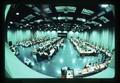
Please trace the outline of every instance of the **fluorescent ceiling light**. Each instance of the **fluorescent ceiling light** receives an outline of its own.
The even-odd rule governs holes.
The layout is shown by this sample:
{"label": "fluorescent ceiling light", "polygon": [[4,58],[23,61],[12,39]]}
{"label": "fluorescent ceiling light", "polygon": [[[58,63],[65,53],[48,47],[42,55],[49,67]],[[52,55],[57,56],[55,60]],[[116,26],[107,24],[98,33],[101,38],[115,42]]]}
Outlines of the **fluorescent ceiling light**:
{"label": "fluorescent ceiling light", "polygon": [[98,25],[99,23],[95,21],[88,21],[85,23],[90,24],[94,24],[94,26]]}
{"label": "fluorescent ceiling light", "polygon": [[51,8],[46,8],[43,10],[47,13],[51,13],[53,12],[49,9]]}
{"label": "fluorescent ceiling light", "polygon": [[25,22],[25,20],[23,19],[21,19],[21,22]]}
{"label": "fluorescent ceiling light", "polygon": [[90,15],[94,14],[94,11],[87,9],[83,8],[82,12],[81,13],[86,15]]}
{"label": "fluorescent ceiling light", "polygon": [[84,28],[89,28],[89,26],[87,25],[82,25],[82,28],[86,29]]}
{"label": "fluorescent ceiling light", "polygon": [[61,17],[62,16],[58,17],[58,20],[73,20],[73,17],[65,17],[63,16]]}
{"label": "fluorescent ceiling light", "polygon": [[105,14],[105,11],[103,11],[101,12],[96,16],[101,16]]}
{"label": "fluorescent ceiling light", "polygon": [[33,10],[36,12],[40,12],[40,8],[39,10],[38,7],[33,7]]}
{"label": "fluorescent ceiling light", "polygon": [[58,12],[62,12],[66,13],[71,12],[75,12],[76,11],[76,7],[72,6],[57,6],[55,7],[57,11]]}
{"label": "fluorescent ceiling light", "polygon": [[58,20],[65,19],[65,17],[58,17]]}
{"label": "fluorescent ceiling light", "polygon": [[99,18],[99,19],[103,21],[105,23],[109,22],[110,20],[109,21],[106,17],[102,16]]}
{"label": "fluorescent ceiling light", "polygon": [[95,21],[90,22],[95,25],[94,26],[98,25],[99,23]]}
{"label": "fluorescent ceiling light", "polygon": [[106,12],[109,12],[113,10],[114,8],[114,6],[110,4],[101,4],[100,6],[103,8],[105,8]]}
{"label": "fluorescent ceiling light", "polygon": [[35,13],[35,14],[40,15],[40,13],[36,12]]}
{"label": "fluorescent ceiling light", "polygon": [[39,23],[44,20],[40,19],[38,20],[33,21]]}
{"label": "fluorescent ceiling light", "polygon": [[31,19],[35,17],[35,16],[31,14],[23,18],[29,21]]}
{"label": "fluorescent ceiling light", "polygon": [[75,20],[85,22],[87,20],[83,18],[78,18]]}
{"label": "fluorescent ceiling light", "polygon": [[94,20],[98,17],[96,16],[95,16],[91,19]]}
{"label": "fluorescent ceiling light", "polygon": [[106,4],[101,4],[101,7],[104,8],[108,7],[110,5]]}
{"label": "fluorescent ceiling light", "polygon": [[30,4],[26,4],[26,6],[31,7],[33,6]]}
{"label": "fluorescent ceiling light", "polygon": [[57,17],[52,17],[52,19],[57,20]]}

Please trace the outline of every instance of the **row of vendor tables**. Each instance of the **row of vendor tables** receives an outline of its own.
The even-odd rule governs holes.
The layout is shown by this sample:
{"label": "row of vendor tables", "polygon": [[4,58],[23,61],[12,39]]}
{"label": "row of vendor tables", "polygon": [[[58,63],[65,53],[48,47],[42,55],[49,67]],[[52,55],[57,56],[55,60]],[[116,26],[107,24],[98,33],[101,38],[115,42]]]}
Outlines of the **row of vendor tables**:
{"label": "row of vendor tables", "polygon": [[11,51],[15,54],[13,55],[19,56],[20,54],[18,47],[27,48],[31,47],[32,45],[34,47],[36,45],[38,46],[32,49],[32,54],[31,54],[33,58],[34,61],[33,61],[30,59],[26,57],[22,57],[24,58],[23,61],[24,63],[30,67],[34,66],[35,63],[40,61],[42,58],[42,60],[46,59],[49,60],[53,57],[60,47],[62,47],[64,42],[64,38],[55,38],[50,40],[46,39],[47,40],[43,42],[39,41],[36,41],[36,43],[33,41],[20,42],[15,44],[15,45],[10,46]]}
{"label": "row of vendor tables", "polygon": [[[78,40],[75,41],[72,39],[70,40],[73,45],[78,52],[81,54],[79,55],[85,55],[83,56],[89,55],[90,57],[91,53],[93,56],[93,54],[97,54],[97,51],[99,51],[105,54],[106,58],[106,59],[103,63],[99,64],[96,64],[93,66],[90,65],[85,68],[82,69],[78,68],[70,69],[69,67],[65,67],[61,68],[61,73],[62,71],[61,77],[64,78],[78,78],[87,76],[95,74],[107,68],[109,63],[110,63],[112,58],[111,59],[112,54],[108,51],[106,51],[106,50],[93,45],[87,42],[82,42]],[[79,47],[79,45],[80,44],[84,44],[82,45],[86,45],[87,48],[91,48],[90,49],[89,51],[86,51]],[[79,42],[79,44],[78,43],[76,42]]]}

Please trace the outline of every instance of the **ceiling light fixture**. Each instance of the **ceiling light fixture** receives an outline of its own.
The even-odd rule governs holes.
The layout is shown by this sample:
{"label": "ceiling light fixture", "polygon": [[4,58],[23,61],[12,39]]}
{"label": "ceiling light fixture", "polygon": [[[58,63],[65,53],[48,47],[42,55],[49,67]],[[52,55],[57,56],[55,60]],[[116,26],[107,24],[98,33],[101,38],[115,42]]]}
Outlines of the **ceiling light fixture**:
{"label": "ceiling light fixture", "polygon": [[89,27],[88,25],[89,29],[91,29],[90,25]]}
{"label": "ceiling light fixture", "polygon": [[50,24],[48,24],[48,27],[50,27]]}
{"label": "ceiling light fixture", "polygon": [[7,27],[10,28],[10,26]]}
{"label": "ceiling light fixture", "polygon": [[10,20],[10,24],[13,24],[12,20],[11,22]]}
{"label": "ceiling light fixture", "polygon": [[110,5],[106,4],[101,4],[101,7],[104,8],[108,7]]}
{"label": "ceiling light fixture", "polygon": [[102,25],[103,24],[99,24],[100,28]]}
{"label": "ceiling light fixture", "polygon": [[22,28],[22,26],[19,27]]}
{"label": "ceiling light fixture", "polygon": [[16,15],[19,15],[19,12],[17,12]]}
{"label": "ceiling light fixture", "polygon": [[25,24],[28,26],[30,24]]}

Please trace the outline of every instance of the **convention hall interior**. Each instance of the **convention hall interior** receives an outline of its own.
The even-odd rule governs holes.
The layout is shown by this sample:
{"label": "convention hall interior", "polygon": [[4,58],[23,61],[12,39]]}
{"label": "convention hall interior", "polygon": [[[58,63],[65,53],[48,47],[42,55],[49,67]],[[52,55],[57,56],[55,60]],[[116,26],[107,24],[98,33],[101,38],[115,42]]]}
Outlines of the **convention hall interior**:
{"label": "convention hall interior", "polygon": [[5,25],[6,29],[5,48],[5,69],[6,77],[11,78],[66,78],[114,78],[115,74],[115,25],[114,20],[115,18],[114,5],[110,4],[85,5],[79,4],[69,4],[64,3],[60,4],[7,4],[5,11]]}

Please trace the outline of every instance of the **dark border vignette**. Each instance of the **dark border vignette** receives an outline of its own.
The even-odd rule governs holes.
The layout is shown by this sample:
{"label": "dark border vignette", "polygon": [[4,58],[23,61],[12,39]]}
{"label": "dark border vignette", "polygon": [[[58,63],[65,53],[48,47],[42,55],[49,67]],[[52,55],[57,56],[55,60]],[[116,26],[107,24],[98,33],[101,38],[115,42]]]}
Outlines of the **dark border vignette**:
{"label": "dark border vignette", "polygon": [[[0,56],[1,54],[0,58],[1,60],[0,67],[1,73],[0,71],[1,77],[1,79],[5,80],[2,82],[9,83],[45,83],[50,82],[48,83],[56,82],[60,83],[64,82],[67,83],[65,82],[71,83],[78,82],[91,83],[89,82],[94,83],[99,83],[103,82],[107,83],[107,82],[111,83],[116,82],[119,78],[120,80],[120,73],[119,75],[120,67],[119,65],[120,61],[120,56],[119,56],[120,54],[119,49],[120,51],[119,47],[120,49],[119,41],[120,43],[120,29],[119,22],[120,24],[118,17],[119,14],[118,13],[119,9],[118,11],[119,7],[117,2],[116,2],[104,0],[103,1],[97,0],[89,1],[91,0],[76,0],[72,1],[72,0],[67,1],[63,0],[64,1],[60,0],[44,0],[42,3],[42,0],[20,0],[22,1],[14,0],[5,0],[2,5],[2,20],[1,35],[2,33],[1,37],[2,35],[1,40],[1,47],[0,51],[1,50],[0,54],[1,52]],[[88,4],[94,5],[104,3],[110,3],[114,5],[115,7],[115,77],[111,79],[14,79],[6,78],[5,75],[5,65],[4,54],[5,56],[4,51],[6,50],[4,50],[6,31],[6,27],[5,23],[6,24],[4,20],[4,16],[5,6],[8,4],[20,4],[31,3],[35,4],[39,2],[41,4],[48,3],[46,4],[51,4],[55,3],[53,4],[58,3],[56,4],[63,3],[69,4],[73,3],[77,4],[81,4],[90,5]]]}

